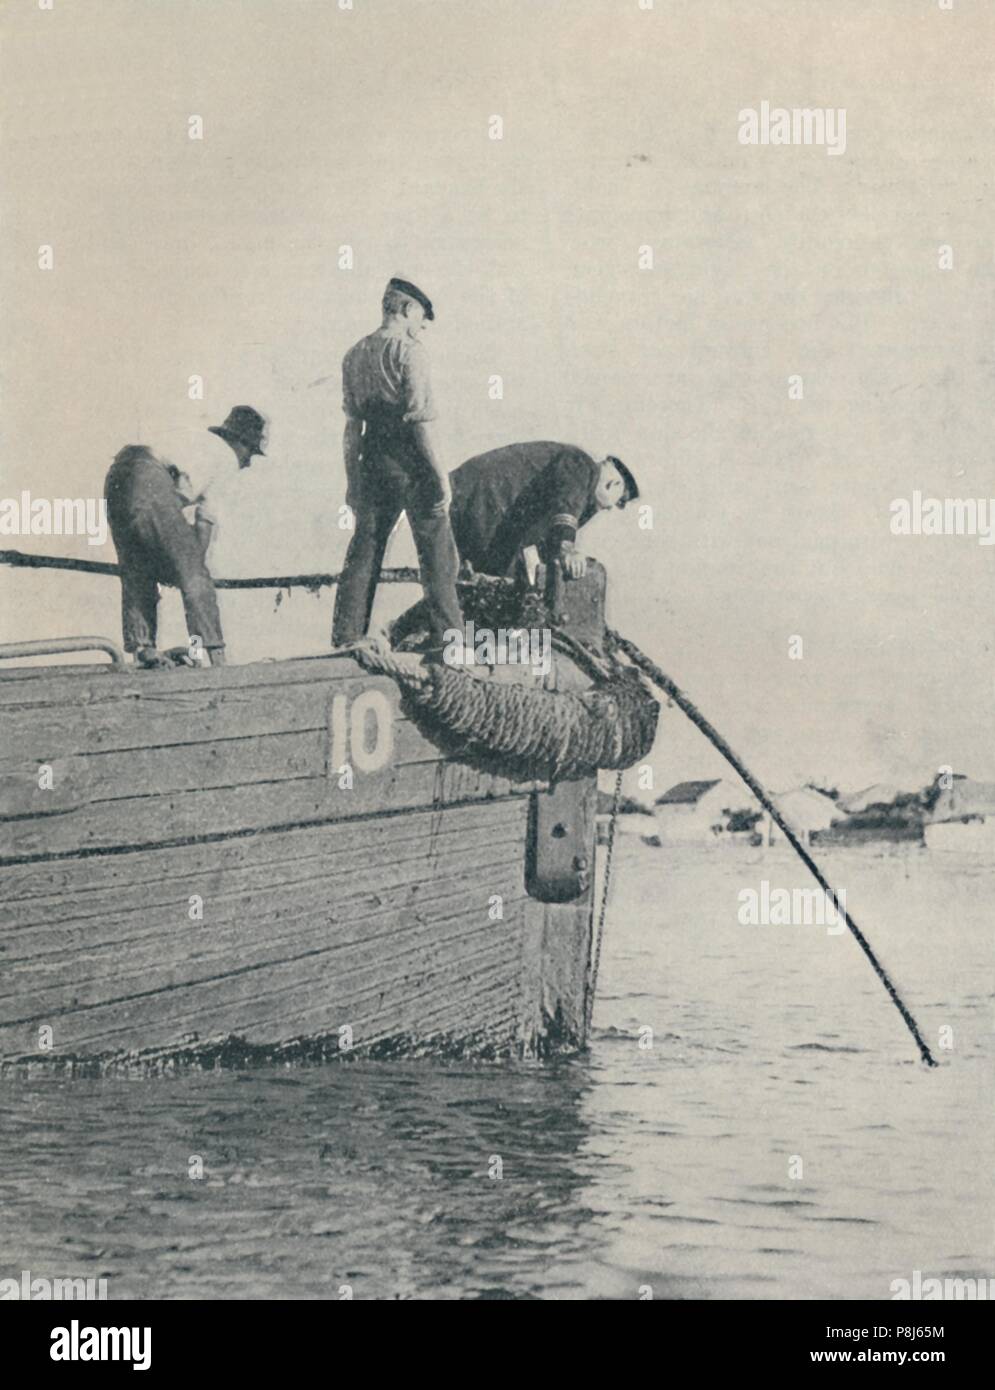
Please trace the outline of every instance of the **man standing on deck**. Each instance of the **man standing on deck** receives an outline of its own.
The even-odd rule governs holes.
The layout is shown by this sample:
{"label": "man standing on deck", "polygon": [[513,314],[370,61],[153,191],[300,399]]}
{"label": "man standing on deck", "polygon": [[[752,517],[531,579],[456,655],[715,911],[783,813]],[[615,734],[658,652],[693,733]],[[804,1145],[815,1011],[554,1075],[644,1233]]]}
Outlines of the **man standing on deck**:
{"label": "man standing on deck", "polygon": [[[104,490],[113,539],[118,555],[122,588],[122,619],[125,650],[134,653],[138,665],[154,668],[173,664],[157,647],[159,583],[173,584],[181,590],[189,636],[199,638],[213,666],[224,664],[224,642],[214,583],[205,560],[217,525],[212,503],[227,474],[248,467],[255,455],[264,455],[265,418],[250,406],[233,407],[223,425],[208,427],[206,443],[197,436],[180,459],[142,445],[127,445],[115,458],[106,477]],[[183,509],[194,509],[189,522]]]}
{"label": "man standing on deck", "polygon": [[436,454],[431,427],[436,415],[431,389],[427,351],[420,339],[426,324],[435,318],[431,300],[413,283],[396,277],[390,280],[382,300],[383,319],[380,328],[354,345],[343,361],[343,407],[346,417],[343,447],[348,489],[346,499],[355,516],[355,526],[336,593],[332,635],[333,647],[348,644],[366,636],[387,541],[401,513],[406,511],[417,549],[434,654],[442,652],[446,630],[463,626],[456,590],[458,559],[449,520],[450,489],[447,476]]}

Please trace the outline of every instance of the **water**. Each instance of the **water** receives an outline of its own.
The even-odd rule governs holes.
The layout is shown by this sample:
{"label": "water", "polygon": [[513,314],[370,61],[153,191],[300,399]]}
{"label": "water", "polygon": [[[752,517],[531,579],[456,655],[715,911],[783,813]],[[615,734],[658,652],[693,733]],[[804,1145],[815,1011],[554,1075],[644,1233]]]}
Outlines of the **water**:
{"label": "water", "polygon": [[[111,1298],[338,1298],[347,1286],[356,1298],[638,1298],[648,1285],[655,1298],[888,1298],[896,1278],[993,1275],[991,1057],[994,868],[925,852],[833,854],[826,862],[917,1015],[942,1065],[930,1073],[852,940],[816,927],[741,926],[737,918],[741,888],[806,884],[783,851],[660,850],[622,839],[591,1054],[551,1065],[350,1064],[139,1080],[14,1079],[2,1083],[0,1275],[103,1276]],[[194,1155],[203,1160],[203,1178],[189,1176]]]}

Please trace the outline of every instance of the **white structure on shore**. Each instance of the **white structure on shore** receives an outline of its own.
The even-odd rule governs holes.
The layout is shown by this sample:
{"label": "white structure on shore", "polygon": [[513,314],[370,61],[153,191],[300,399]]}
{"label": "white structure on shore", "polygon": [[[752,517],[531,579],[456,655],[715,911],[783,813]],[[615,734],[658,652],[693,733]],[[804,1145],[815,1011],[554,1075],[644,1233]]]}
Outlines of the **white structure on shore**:
{"label": "white structure on shore", "polygon": [[675,785],[657,799],[655,807],[656,828],[663,843],[711,843],[726,833],[730,816],[736,812],[757,809],[755,800],[747,789],[724,779],[681,782]]}
{"label": "white structure on shore", "polygon": [[877,783],[856,792],[842,795],[837,804],[841,811],[850,814],[861,812],[874,805],[892,805],[901,793],[897,786],[887,783]]}
{"label": "white structure on shore", "polygon": [[[802,787],[784,793],[776,794],[773,799],[780,812],[805,843],[809,843],[812,832],[826,829],[836,822],[845,818],[845,813],[833,799],[824,793],[809,787]],[[768,844],[776,843],[784,838],[780,828],[765,815],[765,839]]]}
{"label": "white structure on shore", "polygon": [[930,849],[969,851],[995,856],[995,783],[978,782],[966,777],[955,777],[950,787],[941,790],[924,829],[925,844]]}

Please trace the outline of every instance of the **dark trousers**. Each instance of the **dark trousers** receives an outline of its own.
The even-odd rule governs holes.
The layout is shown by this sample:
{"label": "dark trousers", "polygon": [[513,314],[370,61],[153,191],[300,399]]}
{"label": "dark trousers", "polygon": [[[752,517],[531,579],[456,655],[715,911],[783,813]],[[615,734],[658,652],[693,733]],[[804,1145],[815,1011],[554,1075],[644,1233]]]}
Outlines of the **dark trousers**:
{"label": "dark trousers", "polygon": [[456,592],[458,557],[447,511],[436,511],[431,484],[411,482],[399,469],[371,466],[365,461],[358,466],[361,478],[350,478],[348,499],[355,515],[355,529],[349,545],[335,600],[332,635],[333,645],[343,645],[367,634],[387,541],[402,511],[406,510],[417,550],[433,645],[442,647],[446,629],[462,629],[462,616]]}
{"label": "dark trousers", "polygon": [[160,582],[174,585],[181,590],[189,636],[198,636],[207,650],[224,648],[224,642],[214,583],[208,570],[198,538],[178,507],[150,507],[133,512],[125,518],[111,516],[111,530],[120,565],[122,592],[122,621],[125,650],[132,652],[156,645]]}
{"label": "dark trousers", "polygon": [[[450,513],[459,562],[467,561],[475,573],[494,576],[513,577],[518,566],[520,549],[516,549],[509,564],[506,546],[493,546],[474,562],[469,560],[460,544],[460,532],[459,515]],[[422,599],[403,612],[391,626],[391,641],[396,645],[406,638],[430,626],[430,611],[426,600]],[[549,563],[544,550],[540,558]]]}

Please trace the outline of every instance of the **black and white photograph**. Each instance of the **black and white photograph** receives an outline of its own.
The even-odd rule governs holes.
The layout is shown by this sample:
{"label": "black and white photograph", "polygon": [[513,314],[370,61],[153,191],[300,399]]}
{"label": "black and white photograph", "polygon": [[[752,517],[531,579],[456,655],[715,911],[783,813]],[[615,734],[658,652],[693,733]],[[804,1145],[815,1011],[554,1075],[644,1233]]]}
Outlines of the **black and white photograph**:
{"label": "black and white photograph", "polygon": [[[99,1373],[180,1368],[188,1326],[213,1325],[252,1369],[251,1339],[316,1318],[318,1302],[658,1302],[657,1333],[715,1343],[715,1369],[750,1337],[760,1365],[959,1363],[995,1290],[995,606],[994,0],[2,0],[0,41],[0,1300],[37,1369],[92,1361]],[[346,1309],[314,1327],[355,1327]]]}

